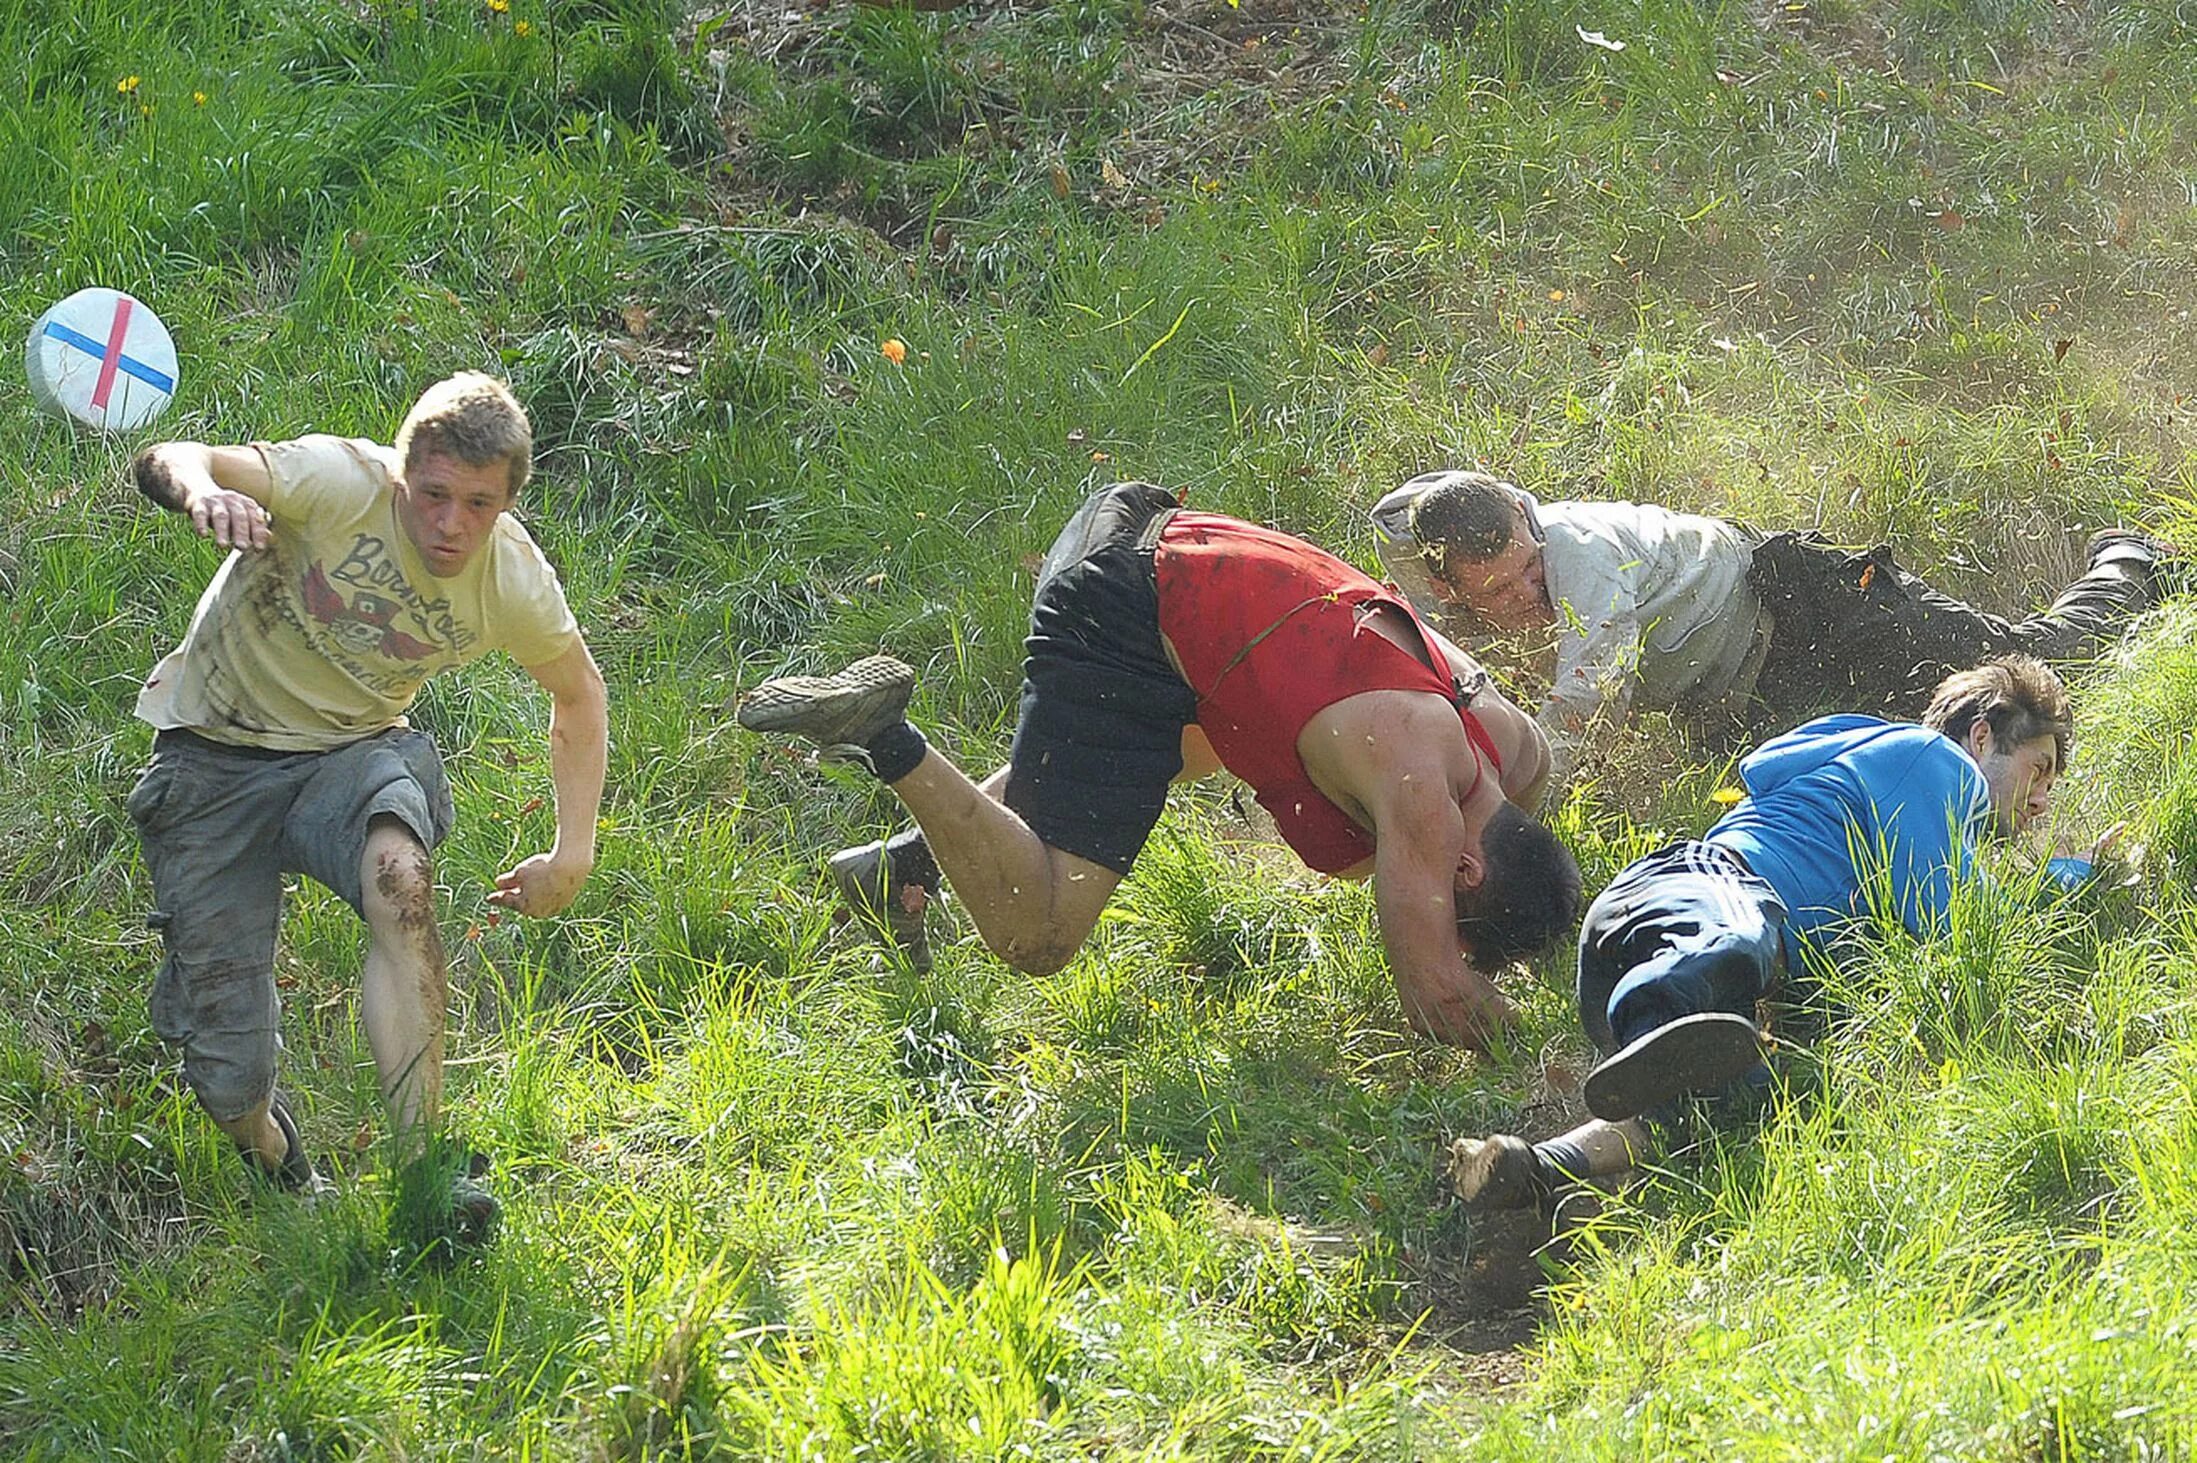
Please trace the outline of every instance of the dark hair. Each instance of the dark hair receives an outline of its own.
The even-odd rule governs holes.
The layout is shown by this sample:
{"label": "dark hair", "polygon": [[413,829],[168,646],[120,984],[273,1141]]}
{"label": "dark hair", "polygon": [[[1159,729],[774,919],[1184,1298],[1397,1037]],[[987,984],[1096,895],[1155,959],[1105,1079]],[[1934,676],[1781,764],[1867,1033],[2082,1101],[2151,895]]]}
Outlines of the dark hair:
{"label": "dark hair", "polygon": [[2072,706],[2064,683],[2047,665],[2026,655],[2008,655],[1992,659],[1975,668],[1954,673],[1939,684],[1923,716],[1923,724],[1964,746],[1979,717],[1989,727],[1995,748],[2003,753],[2049,734],[2055,740],[2056,764],[2064,770],[2071,750],[2073,733]]}
{"label": "dark hair", "polygon": [[1549,829],[1508,801],[1490,817],[1481,836],[1485,875],[1476,889],[1458,891],[1457,933],[1469,959],[1480,970],[1495,970],[1536,953],[1578,929],[1583,879],[1570,851]]}
{"label": "dark hair", "polygon": [[1473,563],[1496,557],[1511,541],[1517,515],[1515,489],[1489,473],[1456,470],[1425,474],[1415,480],[1431,483],[1413,502],[1408,523],[1422,558],[1439,571],[1443,566],[1451,553]]}

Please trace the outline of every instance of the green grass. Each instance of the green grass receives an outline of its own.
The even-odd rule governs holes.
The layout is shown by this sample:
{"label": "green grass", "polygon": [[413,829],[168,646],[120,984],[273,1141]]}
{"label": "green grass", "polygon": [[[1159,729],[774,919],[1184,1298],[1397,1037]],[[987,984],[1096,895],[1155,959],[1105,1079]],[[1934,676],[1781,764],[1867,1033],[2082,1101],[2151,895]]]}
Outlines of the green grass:
{"label": "green grass", "polygon": [[[216,557],[126,488],[127,443],[69,433],[0,375],[0,488],[0,1025],[0,1453],[23,1458],[568,1457],[2183,1457],[2197,1450],[2189,1297],[2197,1274],[2196,904],[2197,618],[2172,608],[2087,685],[2069,815],[2093,830],[2126,816],[2148,855],[2140,878],[2061,917],[1978,896],[1938,947],[1871,935],[1826,992],[1825,1032],[1761,1126],[1706,1126],[1543,1273],[1518,1232],[1460,1216],[1435,1173],[1449,1134],[1561,1126],[1583,1055],[1560,957],[1512,980],[1528,1024],[1512,1052],[1480,1062],[1416,1040],[1397,1013],[1364,890],[1323,885],[1244,832],[1223,791],[1180,798],[1088,952],[1054,978],[1014,976],[959,927],[926,982],[879,964],[834,924],[818,853],[893,824],[891,799],[728,728],[717,706],[764,675],[888,649],[923,669],[918,718],[972,767],[1005,753],[1033,558],[1091,485],[1145,476],[1372,561],[1361,509],[1423,466],[1485,463],[1546,494],[1627,495],[1873,540],[1994,610],[2028,609],[2104,521],[2190,524],[2193,64],[2175,6],[1853,0],[1741,5],[1119,0],[931,15],[788,5],[690,13],[659,0],[321,5],[0,1],[0,324],[21,333],[52,298],[91,282],[131,287],[175,330],[185,386],[158,434],[241,441],[318,429],[386,435],[420,386],[461,366],[504,372],[533,410],[543,454],[527,506],[612,682],[614,750],[599,869],[570,915],[542,926],[487,919],[488,879],[551,838],[542,697],[494,663],[431,687],[415,712],[449,756],[461,824],[438,860],[454,973],[452,1108],[507,1201],[497,1248],[442,1270],[391,1244],[385,1126],[356,1017],[359,927],[338,901],[301,888],[284,925],[285,1078],[340,1194],[312,1211],[252,1191],[145,1024],[147,888],[121,805],[149,736],[128,714],[140,675],[176,638]],[[1554,815],[1595,884],[1660,839],[1709,822],[1725,765],[1645,724]]]}

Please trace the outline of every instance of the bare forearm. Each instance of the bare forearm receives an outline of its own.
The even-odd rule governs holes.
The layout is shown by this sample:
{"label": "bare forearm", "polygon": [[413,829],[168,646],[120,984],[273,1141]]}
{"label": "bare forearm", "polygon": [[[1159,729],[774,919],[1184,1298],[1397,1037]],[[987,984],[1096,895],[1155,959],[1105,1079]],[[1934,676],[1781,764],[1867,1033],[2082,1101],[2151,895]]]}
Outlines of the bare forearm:
{"label": "bare forearm", "polygon": [[559,698],[553,702],[550,732],[551,771],[556,803],[557,838],[552,857],[580,860],[591,866],[595,855],[597,825],[606,772],[608,735],[606,698],[598,687],[593,694]]}
{"label": "bare forearm", "polygon": [[[188,513],[196,486],[195,479],[208,489],[214,485],[204,462],[206,455],[203,443],[171,442],[148,447],[138,454],[132,463],[132,474],[139,491],[156,506],[178,513]],[[196,448],[196,459],[191,455]]]}
{"label": "bare forearm", "polygon": [[271,539],[269,508],[275,490],[265,461],[254,447],[214,447],[198,442],[180,441],[158,444],[140,453],[132,463],[132,476],[139,489],[152,503],[188,518],[199,535],[211,538],[221,546],[255,551],[267,547]]}
{"label": "bare forearm", "polygon": [[1515,1008],[1488,977],[1473,968],[1463,957],[1456,933],[1454,892],[1446,882],[1376,875],[1376,898],[1381,935],[1404,1014],[1415,1029],[1441,1042],[1485,1052],[1495,1036],[1516,1022]]}

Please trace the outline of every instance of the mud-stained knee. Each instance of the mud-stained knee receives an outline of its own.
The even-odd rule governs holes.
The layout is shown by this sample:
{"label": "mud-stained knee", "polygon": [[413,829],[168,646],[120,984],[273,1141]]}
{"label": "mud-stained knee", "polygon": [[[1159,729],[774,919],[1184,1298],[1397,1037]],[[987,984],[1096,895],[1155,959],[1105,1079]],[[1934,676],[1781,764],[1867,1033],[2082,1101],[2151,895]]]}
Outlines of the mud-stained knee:
{"label": "mud-stained knee", "polygon": [[987,940],[987,944],[1001,960],[1020,973],[1033,976],[1049,976],[1057,973],[1067,965],[1082,948],[1082,941],[1068,943],[1056,937],[1037,936],[1033,937],[1010,937],[997,942]]}
{"label": "mud-stained knee", "polygon": [[374,835],[368,840],[366,879],[377,903],[390,912],[405,930],[432,927],[435,920],[435,868],[434,859],[403,824],[375,819]]}

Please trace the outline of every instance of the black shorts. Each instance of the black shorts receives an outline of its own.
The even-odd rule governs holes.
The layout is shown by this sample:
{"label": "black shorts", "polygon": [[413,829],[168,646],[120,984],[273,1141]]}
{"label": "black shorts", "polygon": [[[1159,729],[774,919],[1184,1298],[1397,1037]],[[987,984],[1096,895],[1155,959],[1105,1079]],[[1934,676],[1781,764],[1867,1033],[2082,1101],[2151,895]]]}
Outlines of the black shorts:
{"label": "black shorts", "polygon": [[1196,696],[1169,662],[1161,638],[1153,548],[1160,516],[1177,506],[1170,492],[1147,483],[1124,483],[1094,492],[1063,528],[1040,571],[1026,644],[1025,678],[1004,801],[1049,846],[1126,875],[1161,814],[1169,784],[1180,773],[1182,729],[1196,721]]}

